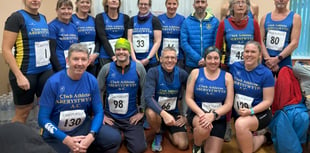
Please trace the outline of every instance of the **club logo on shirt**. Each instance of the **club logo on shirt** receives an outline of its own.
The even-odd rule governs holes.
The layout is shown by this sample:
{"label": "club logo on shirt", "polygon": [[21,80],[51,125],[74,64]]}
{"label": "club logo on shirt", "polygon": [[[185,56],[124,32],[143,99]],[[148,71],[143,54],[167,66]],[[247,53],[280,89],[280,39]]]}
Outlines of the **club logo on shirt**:
{"label": "club logo on shirt", "polygon": [[34,26],[36,24],[32,22],[27,25],[31,26]]}
{"label": "club logo on shirt", "polygon": [[46,127],[44,128],[52,134],[54,134],[54,130],[58,130],[57,129],[52,123],[46,123],[44,127]]}
{"label": "club logo on shirt", "polygon": [[60,91],[62,94],[65,90],[65,86],[61,86],[60,89]]}
{"label": "club logo on shirt", "polygon": [[212,25],[211,24],[207,24],[206,27],[209,31],[212,27]]}

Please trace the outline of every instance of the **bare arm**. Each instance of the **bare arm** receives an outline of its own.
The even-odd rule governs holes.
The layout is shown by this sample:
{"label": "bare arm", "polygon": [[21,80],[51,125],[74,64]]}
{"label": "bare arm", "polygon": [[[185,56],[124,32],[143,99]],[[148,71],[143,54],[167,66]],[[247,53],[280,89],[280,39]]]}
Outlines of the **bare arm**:
{"label": "bare arm", "polygon": [[262,102],[257,105],[254,107],[253,108],[254,112],[257,113],[261,112],[267,109],[272,105],[274,97],[274,87],[270,87],[266,88],[263,88],[263,98]]}
{"label": "bare arm", "polygon": [[199,73],[199,69],[194,69],[190,74],[187,81],[186,94],[185,99],[188,106],[193,112],[195,112],[196,115],[200,117],[204,115],[205,114],[203,110],[198,106],[194,100],[194,89],[195,83]]}
{"label": "bare arm", "polygon": [[260,23],[260,29],[262,42],[261,44],[263,57],[265,60],[271,57],[269,55],[266,48],[264,38],[265,40],[265,30],[264,26],[266,17],[266,15],[262,17]]}
{"label": "bare arm", "polygon": [[256,4],[252,2],[251,3],[251,11],[253,15],[254,19],[258,21],[259,10],[259,6]]}
{"label": "bare arm", "polygon": [[155,55],[159,48],[161,44],[162,35],[162,31],[160,30],[154,30],[154,43],[152,48],[149,54],[149,58],[150,57],[156,56]]}
{"label": "bare arm", "polygon": [[285,47],[283,51],[279,54],[284,58],[292,54],[294,50],[298,47],[300,35],[301,29],[301,19],[300,15],[296,14],[295,14],[293,19],[293,23],[292,30],[290,38],[291,40],[287,47]]}
{"label": "bare arm", "polygon": [[137,61],[135,54],[134,47],[133,48],[133,44],[132,40],[133,42],[133,37],[132,32],[133,34],[133,29],[128,29],[127,35],[128,39],[129,43],[130,41],[131,49],[131,56],[132,60]]}
{"label": "bare arm", "polygon": [[221,116],[225,115],[228,112],[232,109],[233,102],[234,96],[233,79],[231,74],[226,72],[225,77],[227,92],[226,98],[223,106],[216,110],[217,113]]}
{"label": "bare arm", "polygon": [[17,83],[19,87],[25,90],[27,90],[31,87],[30,86],[28,79],[24,76],[20,70],[12,53],[12,49],[17,38],[18,34],[18,33],[13,32],[5,30],[3,33],[2,52],[3,57],[6,63],[8,64],[10,69],[14,74],[17,80]]}
{"label": "bare arm", "polygon": [[227,2],[223,4],[220,11],[220,19],[223,20],[227,17],[228,14],[229,16],[229,3]]}

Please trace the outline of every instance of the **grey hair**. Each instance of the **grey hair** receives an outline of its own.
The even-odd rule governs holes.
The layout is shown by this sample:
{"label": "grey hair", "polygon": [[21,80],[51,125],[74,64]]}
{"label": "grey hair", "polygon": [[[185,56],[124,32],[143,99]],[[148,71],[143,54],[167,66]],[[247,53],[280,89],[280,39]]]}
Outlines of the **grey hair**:
{"label": "grey hair", "polygon": [[177,52],[175,48],[173,47],[168,47],[170,46],[166,47],[163,49],[162,48],[161,57],[162,57],[164,52],[169,51],[174,51],[176,53]]}
{"label": "grey hair", "polygon": [[74,43],[76,44],[72,44],[69,49],[68,54],[68,58],[70,58],[73,51],[74,52],[83,52],[87,54],[89,58],[88,49],[85,45],[78,43]]}
{"label": "grey hair", "polygon": [[[230,0],[229,3],[229,12],[230,10],[229,15],[234,16],[234,12],[233,7],[235,0]],[[244,15],[247,15],[250,10],[251,4],[250,6],[250,1],[248,0],[246,0],[247,9]]]}

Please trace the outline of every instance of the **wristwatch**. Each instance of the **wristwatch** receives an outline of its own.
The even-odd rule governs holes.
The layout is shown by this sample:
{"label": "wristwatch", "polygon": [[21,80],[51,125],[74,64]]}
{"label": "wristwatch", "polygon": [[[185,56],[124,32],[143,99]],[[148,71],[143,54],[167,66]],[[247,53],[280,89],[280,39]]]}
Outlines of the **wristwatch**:
{"label": "wristwatch", "polygon": [[281,61],[283,60],[283,56],[279,55],[279,56],[276,57]]}
{"label": "wristwatch", "polygon": [[90,131],[89,134],[91,134],[95,139],[96,133],[97,132],[92,131]]}
{"label": "wristwatch", "polygon": [[213,111],[214,116],[214,120],[218,120],[220,116],[219,115],[217,112]]}

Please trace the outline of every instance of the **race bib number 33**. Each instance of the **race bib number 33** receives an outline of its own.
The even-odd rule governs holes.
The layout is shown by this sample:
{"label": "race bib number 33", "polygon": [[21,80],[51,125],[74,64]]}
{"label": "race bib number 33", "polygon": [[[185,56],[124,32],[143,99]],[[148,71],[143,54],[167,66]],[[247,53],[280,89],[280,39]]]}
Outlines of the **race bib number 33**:
{"label": "race bib number 33", "polygon": [[136,53],[147,53],[149,49],[149,35],[147,34],[137,34],[133,35],[133,46]]}

